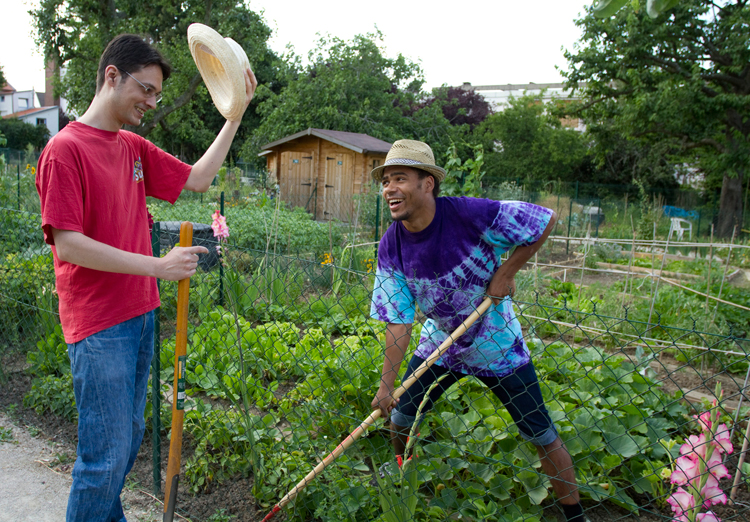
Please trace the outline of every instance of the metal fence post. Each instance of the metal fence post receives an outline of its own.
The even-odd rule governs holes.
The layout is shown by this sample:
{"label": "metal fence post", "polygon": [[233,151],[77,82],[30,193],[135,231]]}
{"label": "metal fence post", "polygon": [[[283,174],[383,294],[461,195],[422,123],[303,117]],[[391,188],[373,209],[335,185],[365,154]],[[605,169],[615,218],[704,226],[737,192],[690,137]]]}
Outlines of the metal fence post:
{"label": "metal fence post", "polygon": [[[222,307],[224,306],[224,291],[223,284],[224,278],[223,267],[223,263],[219,263],[219,271],[220,275],[219,288],[219,296],[218,305]],[[220,214],[224,217],[225,195],[223,190],[220,195]]]}
{"label": "metal fence post", "polygon": [[[161,347],[160,332],[160,308],[157,308],[154,313],[154,354],[152,360],[152,388],[151,392],[152,404],[152,455],[153,477],[153,494],[158,497],[161,493],[160,489],[161,483],[161,441],[160,434],[161,430],[160,415],[160,351]],[[154,222],[152,230],[152,249],[154,257],[160,257],[160,222]],[[157,290],[159,286],[159,280],[157,277]]]}
{"label": "metal fence post", "polygon": [[21,210],[20,191],[20,163],[18,163],[17,166],[17,210],[19,211]]}

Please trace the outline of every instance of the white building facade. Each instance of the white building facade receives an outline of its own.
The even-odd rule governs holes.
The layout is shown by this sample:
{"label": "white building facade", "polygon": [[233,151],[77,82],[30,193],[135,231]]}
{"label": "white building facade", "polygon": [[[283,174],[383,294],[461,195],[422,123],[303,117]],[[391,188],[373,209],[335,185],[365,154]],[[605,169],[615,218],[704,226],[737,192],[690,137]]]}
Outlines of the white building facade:
{"label": "white building facade", "polygon": [[27,123],[34,125],[44,124],[49,130],[51,137],[56,135],[59,130],[59,107],[56,105],[42,106],[39,99],[41,93],[36,93],[34,89],[23,91],[17,91],[10,84],[6,83],[0,91],[0,118],[17,118]]}
{"label": "white building facade", "polygon": [[[466,81],[461,87],[463,89],[476,91],[486,99],[494,112],[503,111],[509,104],[510,98],[519,98],[525,95],[541,95],[543,102],[558,101],[572,101],[579,98],[571,94],[562,83],[549,83],[539,84],[535,83],[475,86]],[[563,126],[577,130],[581,132],[585,130],[585,124],[579,118],[562,119]]]}

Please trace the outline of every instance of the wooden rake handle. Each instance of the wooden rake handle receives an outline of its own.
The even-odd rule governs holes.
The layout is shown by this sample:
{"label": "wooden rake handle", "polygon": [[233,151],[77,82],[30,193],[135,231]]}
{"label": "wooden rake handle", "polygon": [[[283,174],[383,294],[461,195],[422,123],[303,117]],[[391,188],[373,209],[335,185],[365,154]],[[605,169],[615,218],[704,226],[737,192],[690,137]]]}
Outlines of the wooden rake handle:
{"label": "wooden rake handle", "polygon": [[[310,483],[329,465],[353,444],[381,415],[381,410],[379,407],[352,432],[302,480],[286,494],[265,518],[263,522],[270,521],[274,515],[297,496],[300,491]],[[472,314],[468,316],[456,330],[419,366],[415,372],[392,393],[393,399],[397,399],[432,366],[437,359],[444,354],[454,341],[466,332],[474,323],[492,304],[491,298],[487,297]]]}
{"label": "wooden rake handle", "polygon": [[[163,522],[173,522],[179,480],[184,414],[186,356],[190,278],[179,280],[178,287],[174,377],[172,408],[172,423],[165,495]],[[179,246],[184,247],[192,246],[193,228],[191,222],[182,222],[180,230]]]}

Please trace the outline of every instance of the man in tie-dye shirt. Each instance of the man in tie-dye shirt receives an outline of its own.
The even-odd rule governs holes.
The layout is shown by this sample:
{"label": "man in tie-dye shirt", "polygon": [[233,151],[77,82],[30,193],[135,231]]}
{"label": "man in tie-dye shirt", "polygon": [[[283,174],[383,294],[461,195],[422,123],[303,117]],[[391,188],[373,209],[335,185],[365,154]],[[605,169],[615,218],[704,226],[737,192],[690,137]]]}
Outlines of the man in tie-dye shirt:
{"label": "man in tie-dye shirt", "polygon": [[[544,471],[548,474],[568,520],[578,522],[585,520],[579,500],[571,458],[545,408],[534,368],[510,299],[515,289],[514,276],[542,245],[554,226],[556,215],[550,209],[518,201],[498,201],[470,198],[437,197],[445,171],[436,165],[431,149],[425,143],[401,139],[393,145],[384,164],[371,171],[373,178],[382,184],[382,192],[394,222],[380,241],[376,278],[371,307],[371,316],[387,323],[385,357],[380,387],[371,405],[390,415],[392,439],[396,455],[404,455],[408,431],[416,420],[417,410],[428,389],[440,376],[445,376],[432,391],[422,412],[427,411],[443,392],[467,374],[477,377],[503,402],[516,423],[523,438],[537,446]],[[423,326],[418,346],[402,380],[406,380],[419,366],[478,306],[486,295],[493,297],[493,306],[462,336],[396,401],[392,397],[395,382],[409,344],[416,304],[427,319]],[[501,264],[501,255],[516,247],[509,259]]]}

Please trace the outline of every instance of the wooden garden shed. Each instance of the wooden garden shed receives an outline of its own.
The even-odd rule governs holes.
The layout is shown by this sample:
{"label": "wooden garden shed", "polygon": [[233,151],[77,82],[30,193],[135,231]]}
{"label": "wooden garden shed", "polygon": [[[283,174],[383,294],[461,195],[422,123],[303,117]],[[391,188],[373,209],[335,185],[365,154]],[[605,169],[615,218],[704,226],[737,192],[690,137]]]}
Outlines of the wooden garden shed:
{"label": "wooden garden shed", "polygon": [[295,207],[303,207],[318,220],[337,220],[348,222],[352,220],[355,212],[354,195],[368,193],[372,186],[370,170],[383,163],[392,144],[365,134],[309,128],[308,129],[264,145],[260,156],[267,157],[267,167],[272,176],[276,177],[279,187],[281,200]]}

